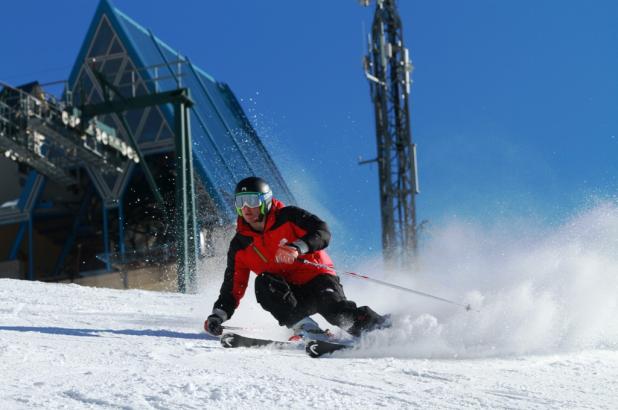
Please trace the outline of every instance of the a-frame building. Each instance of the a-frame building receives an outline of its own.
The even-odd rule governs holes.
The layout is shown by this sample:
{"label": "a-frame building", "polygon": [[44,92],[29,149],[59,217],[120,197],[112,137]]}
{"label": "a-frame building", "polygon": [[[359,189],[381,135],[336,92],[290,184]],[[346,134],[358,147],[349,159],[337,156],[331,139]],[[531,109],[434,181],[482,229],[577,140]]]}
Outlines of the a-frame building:
{"label": "a-frame building", "polygon": [[[16,202],[15,209],[0,209],[0,230],[12,225],[2,237],[12,239],[0,248],[10,248],[9,260],[21,261],[20,276],[33,279],[77,281],[81,278],[103,275],[119,270],[123,271],[125,287],[130,281],[126,272],[147,268],[149,263],[157,265],[173,264],[174,225],[156,202],[152,191],[146,181],[147,172],[151,174],[167,207],[174,207],[174,113],[172,105],[168,104],[103,115],[96,119],[116,130],[116,135],[127,143],[132,136],[145,162],[125,161],[119,174],[111,175],[86,162],[68,171],[78,184],[64,186],[22,166],[22,200]],[[189,113],[196,187],[197,228],[203,237],[202,256],[214,255],[213,232],[217,229],[232,226],[236,218],[233,206],[233,190],[236,182],[246,176],[259,175],[268,180],[277,197],[290,204],[295,201],[276,166],[228,85],[218,81],[162,41],[112,5],[109,0],[101,0],[90,25],[68,80],[68,90],[65,96],[76,107],[98,104],[107,99],[130,98],[180,88],[187,88],[194,103]],[[115,91],[104,96],[105,89],[96,75],[102,76]]]}

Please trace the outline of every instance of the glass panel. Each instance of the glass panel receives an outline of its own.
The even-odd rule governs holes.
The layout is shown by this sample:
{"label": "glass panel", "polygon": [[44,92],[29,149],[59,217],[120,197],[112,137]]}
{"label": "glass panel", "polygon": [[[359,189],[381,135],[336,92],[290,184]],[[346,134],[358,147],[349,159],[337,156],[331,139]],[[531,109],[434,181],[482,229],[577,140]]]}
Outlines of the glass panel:
{"label": "glass panel", "polygon": [[[140,27],[138,27],[121,15],[119,15],[119,20],[132,40],[142,61],[143,65],[137,68],[139,69],[160,64],[163,62],[161,57],[154,45],[148,33],[143,31]],[[148,89],[154,91],[154,84],[149,80],[153,77],[154,73],[144,71],[140,71],[140,73],[146,81]]]}
{"label": "glass panel", "polygon": [[[206,188],[218,202],[224,202],[233,214],[233,204],[226,199],[233,198],[233,190],[236,182],[243,177],[257,173],[268,179],[278,193],[284,193],[279,186],[279,174],[273,166],[269,155],[262,147],[250,124],[243,117],[242,110],[229,90],[201,73],[196,75],[185,63],[182,67],[183,75],[180,80],[183,87],[189,87],[195,106],[190,112],[190,122],[192,133],[195,167]],[[125,17],[121,13],[117,13],[121,25],[125,32],[131,39],[137,53],[132,62],[140,65],[140,68],[163,64],[156,72],[152,69],[139,71],[140,77],[147,82],[141,82],[136,95],[146,94],[146,85],[152,93],[155,89],[155,84],[151,80],[155,77],[170,77],[162,80],[159,78],[157,90],[165,91],[177,88],[177,83],[172,76],[177,72],[176,62],[178,55],[160,42],[155,43],[149,33]],[[155,138],[162,139],[173,138],[173,108],[169,105],[149,110],[148,118],[141,131],[140,142],[149,141]],[[123,92],[130,96],[130,74],[125,71],[120,81]],[[133,128],[140,118],[139,113],[135,111],[127,114],[127,118],[133,116]],[[172,63],[171,72],[166,63]],[[285,201],[289,203],[289,199],[279,195]],[[132,68],[134,64],[127,64],[127,68]],[[115,44],[111,47],[116,50]]]}
{"label": "glass panel", "polygon": [[162,127],[158,137],[159,140],[167,139],[171,139],[175,137],[174,136],[171,130],[165,121],[162,125]]}
{"label": "glass panel", "polygon": [[101,56],[106,54],[113,36],[112,31],[106,18],[103,18],[100,25],[97,33],[94,38],[92,46],[88,56],[92,57],[95,56]]}
{"label": "glass panel", "polygon": [[132,77],[130,72],[129,71],[125,71],[121,76],[118,82],[118,87],[121,92],[122,95],[127,98],[132,97]]}
{"label": "glass panel", "polygon": [[125,53],[124,52],[124,50],[119,41],[117,37],[114,37],[111,48],[110,47],[109,54]]}
{"label": "glass panel", "polygon": [[105,181],[107,185],[110,190],[114,187],[116,180],[119,177],[113,174],[104,174],[103,178]]}
{"label": "glass panel", "polygon": [[[179,59],[177,54],[161,44],[160,47],[164,57],[164,63],[174,66],[171,73],[167,65],[164,67],[165,71],[165,76],[169,76],[170,78],[160,81],[160,88],[164,90],[172,90],[177,88],[177,81],[176,77],[178,70],[173,63]],[[163,113],[169,124],[173,124],[173,113],[174,109],[172,104],[167,104],[162,109]],[[188,68],[185,63],[181,69],[181,73],[187,71]],[[182,87],[186,86],[183,78],[180,78],[180,83]],[[195,91],[191,89],[191,93],[192,95]]]}
{"label": "glass panel", "polygon": [[74,100],[78,106],[82,100],[87,100],[92,89],[92,83],[88,75],[82,70],[80,75],[75,83],[74,92]]}
{"label": "glass panel", "polygon": [[126,97],[133,97],[133,87],[135,87],[135,95],[138,95],[138,87],[140,90],[140,95],[144,95],[146,89],[142,86],[141,88],[139,87],[140,81],[139,73],[134,71],[134,66],[130,59],[127,58],[127,62],[124,68],[124,72],[120,77],[117,83],[122,95]]}
{"label": "glass panel", "polygon": [[117,58],[106,60],[102,68],[99,68],[104,75],[107,80],[113,83],[122,63],[123,59],[122,57]]}
{"label": "glass panel", "polygon": [[141,80],[140,79],[136,88],[136,96],[141,96],[149,94],[149,93]]}
{"label": "glass panel", "polygon": [[138,109],[140,110],[132,110],[128,111],[124,114],[127,121],[129,125],[129,127],[133,135],[135,136],[137,132],[144,110],[142,109]]}
{"label": "glass panel", "polygon": [[206,138],[212,138],[212,142],[216,147],[220,155],[228,160],[229,164],[234,164],[230,168],[234,180],[238,180],[245,176],[254,174],[247,161],[239,150],[236,144],[217,111],[217,107],[213,104],[211,99],[203,92],[201,86],[195,76],[191,75],[185,78],[187,86],[193,91],[191,96],[196,104],[194,108],[197,114],[196,119],[190,124],[194,129],[198,128],[204,128],[204,133]]}
{"label": "glass panel", "polygon": [[170,78],[162,80],[162,88],[169,90],[178,88],[178,83],[184,87],[185,85],[185,79],[189,71],[189,67],[183,62],[179,67],[178,61],[183,59],[176,54],[178,53],[173,52],[167,47],[158,41],[159,47],[164,56],[165,62],[169,65],[164,66],[164,71],[161,76]]}
{"label": "glass panel", "polygon": [[[129,98],[133,96],[133,87],[131,82],[134,74],[132,75],[134,66],[130,59],[125,57],[121,60],[126,60],[126,64],[124,66],[124,71],[117,83],[120,93],[125,97]],[[135,137],[137,133],[145,109],[140,109],[138,110],[130,110],[125,113],[125,118],[129,124],[129,128]],[[145,92],[144,86],[138,86],[136,90],[136,95],[139,88],[141,95]]]}
{"label": "glass panel", "polygon": [[161,126],[162,119],[161,115],[156,107],[154,107],[149,110],[148,116],[141,130],[139,139],[140,143],[147,141],[151,141],[156,139],[159,130]]}
{"label": "glass panel", "polygon": [[88,103],[93,104],[97,104],[103,102],[103,98],[102,97],[97,89],[93,89],[93,90],[88,101]]}
{"label": "glass panel", "polygon": [[277,194],[278,198],[289,204],[294,199],[287,195],[287,190],[280,183],[280,175],[277,169],[273,166],[270,156],[263,146],[251,124],[247,120],[242,108],[239,104],[229,88],[225,85],[213,82],[200,73],[200,77],[213,101],[216,105],[223,120],[229,128],[230,135],[235,141],[239,149],[248,161],[255,174],[260,175],[269,181],[273,189]]}
{"label": "glass panel", "polygon": [[117,74],[123,59],[122,56],[118,58],[113,58],[106,60],[101,69],[101,71],[105,76],[108,80],[113,80],[116,75]]}
{"label": "glass panel", "polygon": [[[217,153],[217,149],[213,144],[211,139],[207,137],[203,128],[196,126],[197,122],[195,115],[191,114],[193,150],[196,169],[201,176],[206,179],[205,184],[211,192],[233,192],[234,186],[236,180],[230,171],[227,164],[221,156]],[[228,205],[230,210],[233,208],[231,201]]]}

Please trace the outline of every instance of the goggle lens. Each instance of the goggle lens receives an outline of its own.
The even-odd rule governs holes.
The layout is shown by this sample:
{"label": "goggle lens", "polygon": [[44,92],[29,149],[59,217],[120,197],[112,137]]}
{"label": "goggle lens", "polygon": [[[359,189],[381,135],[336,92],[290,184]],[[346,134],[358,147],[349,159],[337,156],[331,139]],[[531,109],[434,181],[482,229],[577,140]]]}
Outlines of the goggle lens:
{"label": "goggle lens", "polygon": [[245,206],[251,208],[255,208],[260,206],[262,202],[262,195],[255,193],[248,193],[236,195],[235,200],[235,205],[237,209],[241,209]]}

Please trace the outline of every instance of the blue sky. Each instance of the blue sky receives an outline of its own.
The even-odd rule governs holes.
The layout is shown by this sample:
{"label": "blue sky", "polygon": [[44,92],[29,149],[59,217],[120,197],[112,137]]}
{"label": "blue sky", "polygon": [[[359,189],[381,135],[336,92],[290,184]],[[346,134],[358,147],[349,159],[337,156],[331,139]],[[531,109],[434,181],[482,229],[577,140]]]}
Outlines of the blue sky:
{"label": "blue sky", "polygon": [[[547,224],[558,223],[599,197],[615,199],[618,166],[618,2],[601,0],[591,2],[548,0],[543,1],[451,0],[422,1],[398,0],[406,40],[414,65],[411,113],[413,140],[417,143],[421,194],[417,198],[417,217],[435,226],[457,217],[490,225],[501,218],[530,217]],[[332,245],[338,255],[374,254],[380,250],[380,222],[376,165],[357,166],[358,157],[375,158],[374,120],[368,85],[360,63],[366,47],[363,35],[371,25],[374,8],[363,8],[354,0],[284,1],[179,1],[174,2],[115,0],[113,4],[216,78],[231,85],[303,205],[329,219],[338,235]],[[98,1],[23,1],[2,3],[0,80],[15,84],[37,79],[42,82],[67,78]]]}

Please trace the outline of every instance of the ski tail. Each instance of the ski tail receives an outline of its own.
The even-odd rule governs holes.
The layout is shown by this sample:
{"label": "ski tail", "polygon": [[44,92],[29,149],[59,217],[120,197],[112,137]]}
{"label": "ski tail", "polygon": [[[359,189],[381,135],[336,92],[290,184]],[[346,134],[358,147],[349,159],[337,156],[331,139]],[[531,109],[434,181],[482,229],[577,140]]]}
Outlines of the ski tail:
{"label": "ski tail", "polygon": [[293,348],[298,346],[298,343],[290,342],[278,341],[267,339],[255,338],[244,336],[234,333],[224,333],[220,339],[221,345],[225,348],[252,347],[262,347],[269,346],[277,348]]}

